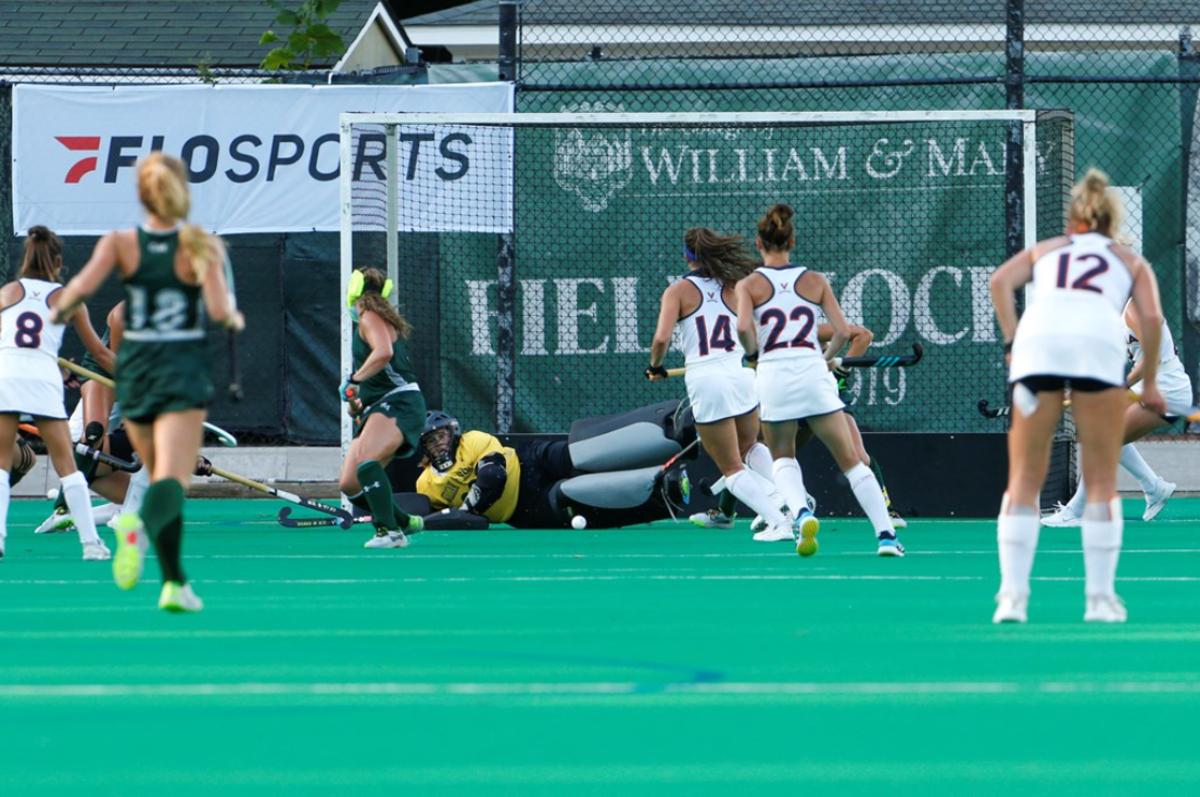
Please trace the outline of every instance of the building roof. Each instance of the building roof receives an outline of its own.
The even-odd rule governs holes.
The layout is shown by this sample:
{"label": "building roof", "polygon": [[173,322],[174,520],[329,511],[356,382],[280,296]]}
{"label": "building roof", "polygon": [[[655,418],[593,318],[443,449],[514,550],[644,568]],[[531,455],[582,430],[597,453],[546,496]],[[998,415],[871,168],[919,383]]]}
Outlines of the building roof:
{"label": "building roof", "polygon": [[[577,0],[523,0],[521,13],[524,24],[565,25],[660,25],[670,23],[739,25],[896,25],[1003,24],[1005,20],[1005,0],[793,0],[746,2],[742,0],[604,0],[590,3]],[[1200,2],[1181,0],[1130,0],[1118,3],[1098,3],[1093,0],[1037,0],[1026,5],[1026,23],[1101,24],[1158,24],[1183,21],[1200,22]],[[499,0],[478,0],[455,7],[402,20],[405,26],[459,25],[470,26],[493,25],[497,22]]]}
{"label": "building roof", "polygon": [[[259,37],[269,28],[286,37],[287,30],[274,24],[275,11],[259,0],[0,0],[0,65],[18,66],[99,67],[192,67],[201,63],[216,67],[256,67],[273,45],[259,45]],[[349,46],[368,19],[379,0],[344,0],[326,22]],[[313,65],[328,68],[337,61],[336,56]]]}

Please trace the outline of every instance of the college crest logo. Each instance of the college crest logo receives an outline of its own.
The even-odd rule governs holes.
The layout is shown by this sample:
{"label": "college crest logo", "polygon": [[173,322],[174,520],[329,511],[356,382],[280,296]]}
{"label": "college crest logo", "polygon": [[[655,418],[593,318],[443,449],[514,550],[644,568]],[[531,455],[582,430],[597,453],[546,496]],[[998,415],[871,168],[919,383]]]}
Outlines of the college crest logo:
{"label": "college crest logo", "polygon": [[[605,210],[613,196],[631,181],[633,164],[631,132],[627,129],[584,128],[563,128],[555,131],[553,175],[556,182],[563,190],[577,195],[584,209],[596,213]],[[564,113],[615,113],[624,111],[624,105],[602,102],[591,103],[585,102],[561,108]]]}

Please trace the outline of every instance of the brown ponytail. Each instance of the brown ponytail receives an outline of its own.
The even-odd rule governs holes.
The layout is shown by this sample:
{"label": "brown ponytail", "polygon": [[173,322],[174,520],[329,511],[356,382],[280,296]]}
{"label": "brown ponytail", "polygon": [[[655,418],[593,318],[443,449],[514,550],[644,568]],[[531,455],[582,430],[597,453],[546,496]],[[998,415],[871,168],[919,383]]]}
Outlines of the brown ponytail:
{"label": "brown ponytail", "polygon": [[42,225],[36,225],[29,229],[24,245],[23,259],[19,274],[23,278],[37,279],[52,282],[60,282],[63,264],[61,240],[53,231]]}
{"label": "brown ponytail", "polygon": [[717,279],[726,287],[731,287],[754,270],[758,265],[757,260],[746,250],[744,238],[735,235],[723,236],[708,228],[697,227],[689,229],[685,234],[684,240],[686,247],[694,257],[697,265],[696,272],[701,276]]}
{"label": "brown ponytail", "polygon": [[[190,209],[190,201],[186,168],[181,160],[157,150],[144,158],[138,166],[138,193],[140,201],[148,212],[162,219],[173,222],[186,220]],[[211,236],[198,225],[186,224],[180,229],[179,238],[181,247],[188,256],[198,283],[203,283],[209,267],[215,258],[215,246]]]}
{"label": "brown ponytail", "polygon": [[356,305],[361,312],[371,311],[377,314],[395,328],[401,340],[407,340],[411,335],[412,329],[411,325],[381,293],[386,283],[386,276],[380,269],[372,268],[359,269],[363,275],[364,281],[362,294],[356,301]]}
{"label": "brown ponytail", "polygon": [[1111,190],[1108,176],[1098,169],[1090,168],[1082,180],[1072,188],[1069,215],[1073,231],[1094,231],[1111,238],[1119,228],[1122,211],[1121,201],[1117,194]]}
{"label": "brown ponytail", "polygon": [[792,221],[795,212],[789,205],[780,203],[772,206],[758,222],[758,236],[765,251],[770,252],[785,252],[795,247],[795,233]]}

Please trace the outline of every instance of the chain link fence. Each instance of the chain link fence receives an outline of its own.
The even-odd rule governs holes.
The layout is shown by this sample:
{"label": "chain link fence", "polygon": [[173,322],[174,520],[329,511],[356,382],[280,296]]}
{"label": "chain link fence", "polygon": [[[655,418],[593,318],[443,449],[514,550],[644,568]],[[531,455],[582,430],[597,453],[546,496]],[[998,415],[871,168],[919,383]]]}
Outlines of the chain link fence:
{"label": "chain link fence", "polygon": [[[985,2],[817,0],[805,3],[668,0],[652,4],[621,0],[571,7],[557,0],[526,0],[520,5],[518,111],[527,112],[582,111],[777,111],[1031,108],[1065,110],[1073,120],[1072,138],[1038,134],[1038,236],[1060,231],[1063,170],[1048,170],[1066,152],[1075,173],[1094,165],[1107,171],[1126,202],[1124,236],[1153,263],[1160,282],[1166,316],[1194,385],[1200,357],[1200,233],[1191,164],[1200,71],[1190,32],[1200,20],[1200,2],[1151,2],[1099,5],[1081,0]],[[863,228],[860,251],[823,263],[820,253],[800,248],[796,256],[838,272],[839,292],[882,341],[922,340],[928,353],[919,378],[952,387],[954,370],[964,367],[963,353],[981,333],[949,309],[970,306],[970,286],[953,278],[934,282],[931,303],[914,301],[931,270],[996,266],[1003,251],[988,251],[985,263],[974,263],[975,252],[954,244],[962,230],[936,223],[922,233],[945,246],[910,245],[906,267],[892,268],[893,276],[866,280],[861,297],[844,295],[855,276],[869,269],[873,234],[901,241],[913,233],[916,207],[898,200],[872,209],[868,202],[823,225]],[[936,146],[939,158],[927,165],[947,181],[981,184],[1013,177],[1012,143],[996,152],[948,127],[941,136],[892,134],[892,143],[913,139],[918,152]],[[911,428],[913,411],[881,387],[861,380],[852,391],[863,427],[883,430]],[[807,173],[777,182],[758,204],[787,200],[800,209],[852,181],[821,181],[810,165]],[[998,346],[975,395],[946,395],[942,401],[1003,400]],[[1012,190],[980,212],[1014,219]],[[753,236],[755,214],[722,220],[728,231]],[[680,180],[673,188],[688,208],[705,181]],[[680,229],[720,218],[717,205],[677,221]],[[637,157],[629,164],[635,180],[656,163]],[[947,432],[928,409],[916,427]],[[985,428],[962,418],[951,424],[957,432]],[[595,172],[595,191],[614,177]],[[660,253],[637,251],[632,257],[643,261]],[[518,231],[517,270],[523,259]],[[724,189],[740,190],[735,178]],[[827,237],[823,226],[812,239]]]}

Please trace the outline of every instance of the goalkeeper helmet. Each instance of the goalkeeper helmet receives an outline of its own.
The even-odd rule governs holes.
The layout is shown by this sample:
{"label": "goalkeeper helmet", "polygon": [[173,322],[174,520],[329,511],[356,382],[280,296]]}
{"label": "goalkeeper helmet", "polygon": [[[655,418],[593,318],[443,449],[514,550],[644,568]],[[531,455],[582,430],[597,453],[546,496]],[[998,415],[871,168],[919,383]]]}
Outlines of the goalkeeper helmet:
{"label": "goalkeeper helmet", "polygon": [[444,473],[453,466],[460,433],[460,424],[456,418],[440,410],[428,411],[419,442],[421,452],[439,473]]}

